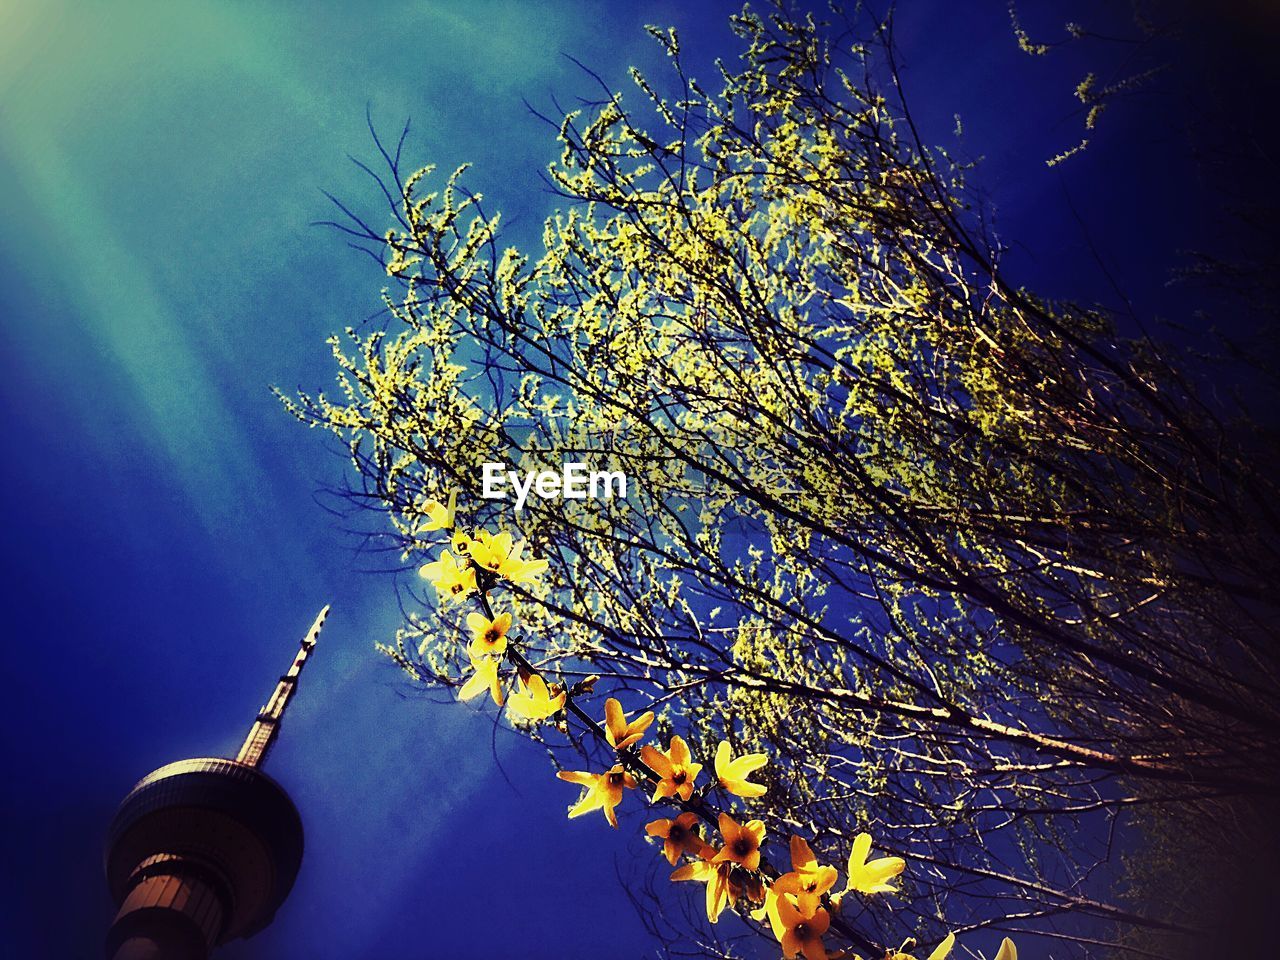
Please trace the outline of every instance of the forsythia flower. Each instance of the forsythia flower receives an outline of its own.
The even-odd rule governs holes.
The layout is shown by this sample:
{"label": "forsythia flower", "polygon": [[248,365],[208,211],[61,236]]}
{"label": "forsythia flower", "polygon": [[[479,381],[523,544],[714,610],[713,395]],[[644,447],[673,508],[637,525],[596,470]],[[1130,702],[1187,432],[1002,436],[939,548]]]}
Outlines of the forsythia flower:
{"label": "forsythia flower", "polygon": [[784,956],[790,959],[802,954],[808,960],[827,960],[827,954],[821,937],[830,926],[830,916],[825,909],[818,907],[811,916],[804,915],[786,896],[778,895],[775,902],[776,913],[783,932],[780,939]]}
{"label": "forsythia flower", "polygon": [[712,858],[712,863],[735,862],[749,870],[757,870],[760,862],[760,846],[765,833],[765,826],[761,820],[753,820],[744,825],[739,824],[727,814],[721,813],[719,817],[719,828],[725,843],[723,848]]}
{"label": "forsythia flower", "polygon": [[1012,940],[1006,937],[1004,938],[997,954],[994,960],[1017,960],[1017,950]]}
{"label": "forsythia flower", "polygon": [[746,779],[752,772],[767,764],[768,756],[761,753],[749,754],[733,759],[729,743],[722,740],[718,745],[715,756],[715,770],[719,783],[731,793],[744,798],[753,798],[761,796],[767,791],[765,786],[750,782]]}
{"label": "forsythia flower", "polygon": [[543,559],[522,559],[523,543],[515,544],[510,533],[504,531],[494,535],[480,529],[475,539],[471,540],[468,547],[470,555],[477,566],[489,570],[514,582],[529,582],[548,568],[548,562]]}
{"label": "forsythia flower", "polygon": [[496,573],[500,571],[501,566],[507,559],[513,547],[513,536],[508,532],[500,532],[495,535],[483,530],[478,530],[475,538],[470,541],[468,548],[470,556],[478,566]]}
{"label": "forsythia flower", "polygon": [[605,705],[606,723],[606,739],[617,750],[621,750],[638,742],[654,719],[654,712],[647,711],[628,724],[619,701],[613,698],[608,698]]}
{"label": "forsythia flower", "polygon": [[470,613],[465,620],[474,637],[469,647],[469,652],[473,660],[480,656],[500,656],[505,652],[507,644],[506,635],[512,624],[512,616],[508,613],[504,613],[491,620],[479,613]]}
{"label": "forsythia flower", "polygon": [[730,877],[734,865],[730,863],[715,864],[702,860],[679,868],[672,873],[670,879],[674,881],[689,880],[700,880],[706,884],[706,910],[709,922],[713,923],[717,922],[720,914],[733,897],[733,889]]}
{"label": "forsythia flower", "polygon": [[520,679],[520,690],[509,697],[507,706],[509,713],[520,719],[535,721],[545,719],[557,713],[564,705],[566,698],[566,693],[554,686],[549,690],[543,678],[534,673],[527,681]]}
{"label": "forsythia flower", "polygon": [[582,798],[569,810],[568,817],[573,818],[603,807],[604,815],[612,827],[617,827],[615,808],[621,801],[624,788],[634,788],[636,784],[634,779],[620,764],[601,774],[594,774],[587,772],[559,771],[556,775],[561,779],[588,787]]}
{"label": "forsythia flower", "polygon": [[663,851],[670,864],[675,865],[682,852],[699,857],[709,846],[703,841],[696,829],[698,817],[694,812],[684,812],[674,819],[660,819],[646,825],[646,831],[649,835],[663,840]]}
{"label": "forsythia flower", "polygon": [[803,838],[793,835],[789,844],[793,871],[778,877],[773,889],[779,894],[790,894],[796,896],[796,905],[802,915],[811,916],[820,905],[821,897],[833,887],[837,879],[837,870],[833,867],[819,865],[809,845]]}
{"label": "forsythia flower", "polygon": [[753,919],[760,921],[768,918],[776,939],[781,940],[784,930],[777,912],[777,905],[778,895],[775,890],[776,883],[765,890],[762,905],[756,909],[752,910],[750,914]]}
{"label": "forsythia flower", "polygon": [[[774,885],[768,887],[763,890],[760,906],[750,912],[750,916],[757,921],[762,921],[767,918],[774,934],[775,938],[781,941],[786,929],[781,920],[777,906],[780,899],[787,899],[789,904],[798,909],[790,897],[783,897],[776,889],[776,880]],[[854,954],[847,954],[853,960],[859,960]],[[812,912],[805,914],[801,915],[812,916]]]}
{"label": "forsythia flower", "polygon": [[425,510],[430,520],[423,527],[423,531],[432,531],[452,527],[456,508],[456,491],[451,491],[447,506],[433,499],[427,501]]}
{"label": "forsythia flower", "polygon": [[516,545],[507,562],[502,565],[501,575],[515,583],[532,583],[536,577],[546,571],[549,565],[547,560],[540,558],[531,558],[525,559],[520,556],[525,545],[521,543]]}
{"label": "forsythia flower", "polygon": [[848,879],[845,891],[854,890],[865,894],[892,893],[898,889],[887,881],[903,872],[906,863],[901,857],[886,857],[867,862],[866,858],[870,852],[871,836],[864,832],[856,837],[848,862]]}
{"label": "forsythia flower", "polygon": [[[927,960],[944,960],[950,954],[955,942],[955,934],[949,933],[944,939],[930,954]],[[914,960],[911,955],[896,951],[889,954],[888,960]]]}
{"label": "forsythia flower", "polygon": [[946,937],[929,955],[928,960],[944,960],[950,953],[955,943],[955,935],[949,932]]}
{"label": "forsythia flower", "polygon": [[476,588],[475,570],[469,567],[463,568],[459,566],[447,549],[442,551],[441,558],[420,568],[419,576],[432,582],[442,600],[460,599]]}
{"label": "forsythia flower", "polygon": [[495,704],[502,707],[504,700],[501,682],[498,673],[498,661],[486,657],[472,660],[475,671],[473,675],[468,679],[459,692],[459,698],[463,700],[469,700],[487,688],[491,695]]}
{"label": "forsythia flower", "polygon": [[653,795],[653,800],[678,795],[684,800],[689,800],[693,793],[695,781],[703,765],[691,762],[691,754],[685,741],[678,735],[672,735],[668,750],[664,753],[649,745],[642,747],[642,759],[660,778]]}

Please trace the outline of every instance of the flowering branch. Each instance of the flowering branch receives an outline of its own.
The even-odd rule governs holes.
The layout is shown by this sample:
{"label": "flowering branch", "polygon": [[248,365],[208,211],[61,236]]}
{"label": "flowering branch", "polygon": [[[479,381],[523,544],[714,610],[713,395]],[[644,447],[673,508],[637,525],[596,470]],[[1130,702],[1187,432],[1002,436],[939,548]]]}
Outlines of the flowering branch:
{"label": "flowering branch", "polygon": [[[846,950],[828,955],[822,937],[832,928],[857,947],[892,960],[909,960],[909,954],[883,948],[837,914],[848,892],[872,895],[896,892],[891,880],[905,869],[905,860],[895,856],[868,860],[873,839],[865,832],[855,838],[848,862],[846,887],[840,894],[831,893],[839,875],[834,867],[819,864],[806,839],[794,834],[790,842],[791,871],[783,873],[770,862],[762,849],[766,827],[759,819],[742,824],[710,804],[695,784],[701,769],[681,736],[673,735],[666,753],[648,744],[637,747],[655,716],[649,711],[629,723],[617,699],[607,699],[604,725],[581,707],[576,698],[591,691],[599,677],[593,675],[570,686],[560,683],[548,684],[541,671],[522,654],[517,638],[511,635],[512,613],[496,614],[489,595],[497,588],[534,580],[548,566],[545,560],[522,558],[523,547],[509,533],[480,530],[473,539],[458,529],[450,541],[457,558],[445,550],[439,560],[421,567],[421,576],[432,581],[442,601],[473,596],[480,611],[466,617],[473,637],[466,650],[475,672],[463,685],[459,697],[467,700],[485,690],[519,720],[538,723],[564,711],[617,756],[619,762],[606,772],[560,771],[559,778],[585,787],[583,797],[568,812],[572,818],[600,808],[611,825],[617,827],[615,810],[625,791],[644,781],[655,789],[649,804],[667,802],[683,811],[673,820],[663,819],[647,824],[646,833],[663,842],[663,854],[674,867],[683,856],[691,860],[673,871],[671,880],[701,880],[706,886],[707,917],[714,924],[726,906],[750,903],[749,918],[771,929],[786,956],[818,960],[852,956]],[[742,798],[763,797],[767,788],[747,778],[768,761],[764,753],[733,757],[728,741],[721,741],[715,753],[715,784]],[[453,527],[455,500],[446,507],[434,502],[426,507],[432,530]],[[507,698],[498,671],[500,658],[514,666],[520,691]],[[696,827],[699,820],[718,830],[724,843],[720,848],[703,840]],[[949,954],[956,939],[949,933],[928,958],[940,960]],[[1016,951],[1008,940],[1001,950],[1002,960],[1015,960]]]}

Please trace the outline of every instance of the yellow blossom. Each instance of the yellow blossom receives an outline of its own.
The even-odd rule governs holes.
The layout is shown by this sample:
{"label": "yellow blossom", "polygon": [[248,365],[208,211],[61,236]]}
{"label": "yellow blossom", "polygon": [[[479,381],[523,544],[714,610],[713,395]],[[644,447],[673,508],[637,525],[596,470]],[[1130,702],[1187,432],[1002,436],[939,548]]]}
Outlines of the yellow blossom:
{"label": "yellow blossom", "polygon": [[777,918],[782,929],[781,942],[782,951],[785,957],[792,958],[802,954],[807,960],[829,960],[821,937],[830,926],[830,916],[825,909],[818,907],[811,916],[806,916],[784,895],[778,895],[774,902]]}
{"label": "yellow blossom", "polygon": [[720,813],[719,818],[719,828],[724,841],[724,846],[712,860],[713,863],[730,862],[737,863],[749,870],[757,870],[760,862],[760,848],[765,832],[765,826],[761,820],[752,820],[744,825],[737,822],[726,813]]}
{"label": "yellow blossom", "polygon": [[524,543],[515,543],[511,534],[504,531],[494,534],[479,529],[475,538],[469,541],[468,551],[476,565],[517,583],[529,582],[547,569],[548,563],[545,559],[522,558]]}
{"label": "yellow blossom", "polygon": [[433,499],[426,501],[425,510],[429,519],[422,529],[427,532],[452,527],[456,508],[456,491],[451,491],[447,506]]}
{"label": "yellow blossom", "polygon": [[605,704],[606,726],[606,737],[611,746],[618,750],[624,749],[639,741],[654,719],[654,712],[647,711],[628,724],[619,701],[614,698],[608,698]]}
{"label": "yellow blossom", "polygon": [[619,764],[604,773],[594,774],[587,772],[561,771],[556,775],[563,780],[579,784],[587,788],[581,799],[569,810],[568,817],[574,818],[597,809],[603,809],[605,817],[614,828],[618,827],[615,809],[621,801],[624,789],[634,788],[636,783],[633,777]]}
{"label": "yellow blossom", "polygon": [[504,613],[491,620],[482,614],[473,612],[467,616],[466,623],[472,634],[473,638],[469,646],[469,653],[473,659],[482,656],[500,656],[505,652],[507,645],[506,635],[512,624],[512,616],[508,613]]}
{"label": "yellow blossom", "polygon": [[768,759],[767,755],[762,753],[746,754],[735,759],[731,755],[731,749],[728,742],[722,740],[718,745],[715,756],[715,770],[719,783],[729,792],[744,798],[753,798],[761,796],[767,791],[765,786],[751,782],[746,779],[752,772],[765,765]]}
{"label": "yellow blossom", "polygon": [[781,876],[775,881],[774,890],[780,894],[789,894],[795,896],[797,909],[803,916],[811,916],[820,904],[822,896],[833,887],[837,879],[837,872],[834,867],[819,865],[809,845],[803,838],[793,835],[790,842],[792,871]]}
{"label": "yellow blossom", "polygon": [[687,864],[672,872],[670,879],[674,881],[691,880],[698,880],[706,883],[706,911],[709,922],[716,923],[722,911],[732,898],[732,885],[730,876],[735,864],[729,863],[712,864],[704,859],[693,863]]}
{"label": "yellow blossom", "polygon": [[546,719],[561,710],[566,700],[566,693],[554,685],[549,689],[544,680],[538,674],[532,674],[527,682],[521,677],[519,691],[509,697],[507,707],[510,715],[517,719],[534,721]]}
{"label": "yellow blossom", "polygon": [[501,565],[499,571],[502,576],[515,583],[531,583],[548,568],[549,564],[547,560],[540,558],[522,558],[522,554],[525,544],[522,542],[515,545],[512,551]]}
{"label": "yellow blossom", "polygon": [[442,551],[441,558],[420,568],[419,576],[432,582],[442,601],[461,599],[476,588],[476,579],[475,570],[469,567],[460,567],[447,549]]}
{"label": "yellow blossom", "polygon": [[950,955],[955,943],[955,937],[953,933],[948,933],[941,943],[929,954],[928,960],[943,960]]}
{"label": "yellow blossom", "polygon": [[684,800],[689,800],[692,795],[696,779],[702,768],[702,764],[692,763],[688,746],[679,735],[672,735],[668,751],[664,753],[649,745],[644,746],[641,753],[643,760],[660,778],[653,795],[653,800],[678,795]]}
{"label": "yellow blossom", "polygon": [[476,537],[471,540],[468,548],[470,555],[477,566],[497,573],[513,549],[513,537],[509,532],[503,531],[495,535],[483,530],[477,531]]}
{"label": "yellow blossom", "polygon": [[499,706],[503,705],[504,700],[501,682],[498,672],[498,661],[486,657],[472,660],[475,671],[462,687],[459,692],[459,698],[463,700],[469,700],[487,688],[490,693],[495,704]]}
{"label": "yellow blossom", "polygon": [[870,851],[871,839],[870,835],[864,832],[856,837],[848,862],[848,878],[845,891],[854,890],[864,894],[893,893],[898,889],[887,881],[902,873],[905,867],[905,861],[899,857],[891,857],[881,858],[867,862],[867,857]]}
{"label": "yellow blossom", "polygon": [[[929,955],[928,960],[946,960],[954,946],[955,940],[955,935],[950,932]],[[893,951],[888,954],[887,960],[915,960],[911,955],[900,951]],[[908,944],[914,942],[909,940]]]}
{"label": "yellow blossom", "polygon": [[695,856],[702,855],[709,845],[703,841],[696,828],[699,819],[696,813],[686,812],[673,819],[660,819],[646,825],[646,831],[649,835],[663,840],[663,851],[670,864],[675,865],[681,854],[685,853]]}
{"label": "yellow blossom", "polygon": [[999,950],[994,960],[1017,960],[1017,950],[1015,945],[1011,939],[1006,937],[1002,942]]}
{"label": "yellow blossom", "polygon": [[778,895],[775,890],[776,883],[764,891],[763,903],[756,909],[752,910],[750,914],[753,919],[760,921],[768,918],[775,937],[780,940],[784,932],[777,911],[777,903]]}

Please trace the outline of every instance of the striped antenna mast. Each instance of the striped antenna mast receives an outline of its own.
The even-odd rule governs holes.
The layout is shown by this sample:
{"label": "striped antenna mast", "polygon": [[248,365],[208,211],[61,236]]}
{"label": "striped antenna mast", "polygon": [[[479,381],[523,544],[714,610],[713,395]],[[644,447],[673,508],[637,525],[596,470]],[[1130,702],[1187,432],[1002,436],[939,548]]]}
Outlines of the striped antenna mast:
{"label": "striped antenna mast", "polygon": [[284,713],[296,690],[301,671],[310,653],[316,644],[325,620],[330,610],[330,605],[326,604],[321,610],[304,638],[290,668],[280,679],[270,698],[260,711],[236,758],[237,762],[256,768],[262,766],[278,735]]}

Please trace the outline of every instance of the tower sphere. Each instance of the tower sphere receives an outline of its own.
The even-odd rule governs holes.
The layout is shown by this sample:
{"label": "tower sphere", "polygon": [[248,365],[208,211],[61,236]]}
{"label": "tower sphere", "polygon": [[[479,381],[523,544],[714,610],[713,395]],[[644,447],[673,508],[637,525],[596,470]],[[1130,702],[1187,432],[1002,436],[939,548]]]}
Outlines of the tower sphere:
{"label": "tower sphere", "polygon": [[[224,758],[204,758],[179,761],[160,768],[141,780],[121,803],[109,831],[105,866],[112,897],[123,905],[132,894],[139,907],[119,918],[112,931],[109,956],[134,932],[154,919],[155,910],[173,911],[175,906],[164,897],[165,878],[180,878],[212,895],[213,900],[191,914],[178,907],[190,927],[179,939],[199,937],[213,945],[256,933],[268,925],[293,886],[303,855],[303,830],[297,810],[283,789],[262,770]],[[199,898],[187,896],[187,905],[200,908]]]}

